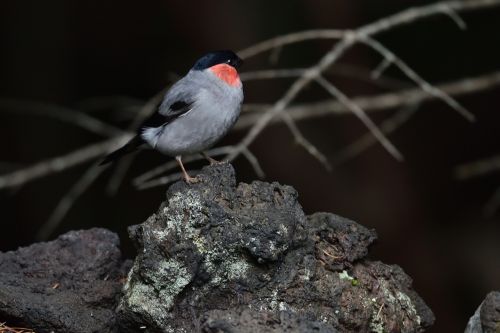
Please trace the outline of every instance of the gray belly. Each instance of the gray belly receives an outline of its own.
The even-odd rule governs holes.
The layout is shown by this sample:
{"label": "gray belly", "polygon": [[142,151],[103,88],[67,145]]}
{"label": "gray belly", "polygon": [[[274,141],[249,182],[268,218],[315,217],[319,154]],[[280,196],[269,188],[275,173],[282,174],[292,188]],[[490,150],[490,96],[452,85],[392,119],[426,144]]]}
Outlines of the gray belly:
{"label": "gray belly", "polygon": [[183,116],[166,125],[159,137],[155,148],[164,154],[171,156],[183,155],[197,153],[201,152],[211,147],[227,134],[237,120],[240,110],[240,105],[230,107],[230,109],[215,105],[211,105],[204,108],[195,108]]}

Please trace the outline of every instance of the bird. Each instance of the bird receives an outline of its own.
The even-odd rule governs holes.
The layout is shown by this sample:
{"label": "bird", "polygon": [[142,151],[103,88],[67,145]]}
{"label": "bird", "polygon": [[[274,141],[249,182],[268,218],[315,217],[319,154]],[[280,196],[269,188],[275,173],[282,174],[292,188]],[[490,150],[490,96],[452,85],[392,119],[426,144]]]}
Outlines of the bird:
{"label": "bird", "polygon": [[214,145],[227,134],[239,117],[243,100],[243,86],[238,73],[238,68],[242,65],[243,61],[235,52],[228,50],[208,52],[197,60],[188,73],[174,84],[165,94],[161,103],[156,111],[139,127],[135,136],[122,147],[112,152],[103,159],[100,165],[110,163],[144,146],[148,146],[167,156],[174,157],[182,170],[183,178],[187,183],[196,183],[198,179],[189,175],[182,162],[182,156],[191,154],[200,153],[212,164],[220,163],[204,152]]}

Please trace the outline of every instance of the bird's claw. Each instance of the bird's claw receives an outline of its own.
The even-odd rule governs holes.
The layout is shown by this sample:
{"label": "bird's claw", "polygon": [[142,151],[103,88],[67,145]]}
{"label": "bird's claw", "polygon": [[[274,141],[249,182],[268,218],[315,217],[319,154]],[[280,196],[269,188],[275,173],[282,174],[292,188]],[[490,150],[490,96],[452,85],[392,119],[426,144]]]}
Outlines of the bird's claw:
{"label": "bird's claw", "polygon": [[185,176],[187,177],[184,177],[185,182],[189,184],[195,184],[200,182],[201,180],[200,178],[196,177],[192,177],[188,175]]}
{"label": "bird's claw", "polygon": [[213,166],[223,164],[226,162],[224,161],[219,161],[212,158],[209,158],[208,160],[210,164],[210,166]]}

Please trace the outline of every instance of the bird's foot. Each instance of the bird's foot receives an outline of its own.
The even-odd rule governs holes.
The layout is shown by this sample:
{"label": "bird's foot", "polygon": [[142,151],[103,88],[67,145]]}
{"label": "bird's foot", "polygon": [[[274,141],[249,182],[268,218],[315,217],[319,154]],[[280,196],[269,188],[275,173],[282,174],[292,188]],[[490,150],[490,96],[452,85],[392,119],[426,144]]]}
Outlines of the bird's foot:
{"label": "bird's foot", "polygon": [[186,174],[183,178],[184,178],[185,182],[189,184],[195,184],[200,182],[201,180],[200,178],[196,177],[192,177]]}
{"label": "bird's foot", "polygon": [[204,152],[201,152],[202,156],[208,161],[209,161],[211,167],[212,166],[217,165],[225,163],[224,161],[219,161],[209,156]]}
{"label": "bird's foot", "polygon": [[214,159],[210,157],[206,160],[208,160],[210,164],[210,166],[218,165],[226,163],[225,161],[219,161]]}

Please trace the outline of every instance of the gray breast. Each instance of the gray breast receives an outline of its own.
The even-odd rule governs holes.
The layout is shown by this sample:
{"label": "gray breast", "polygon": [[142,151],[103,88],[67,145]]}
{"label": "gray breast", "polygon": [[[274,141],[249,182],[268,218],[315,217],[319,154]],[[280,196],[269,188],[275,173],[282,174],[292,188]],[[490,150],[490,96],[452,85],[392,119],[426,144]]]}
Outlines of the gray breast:
{"label": "gray breast", "polygon": [[166,155],[173,156],[197,153],[212,147],[215,143],[225,136],[235,123],[239,115],[243,98],[242,86],[236,87],[230,86],[215,76],[208,70],[205,71],[191,71],[186,77],[186,85],[191,89],[195,89],[195,102],[191,110],[164,127],[161,134],[158,138],[155,148]]}

